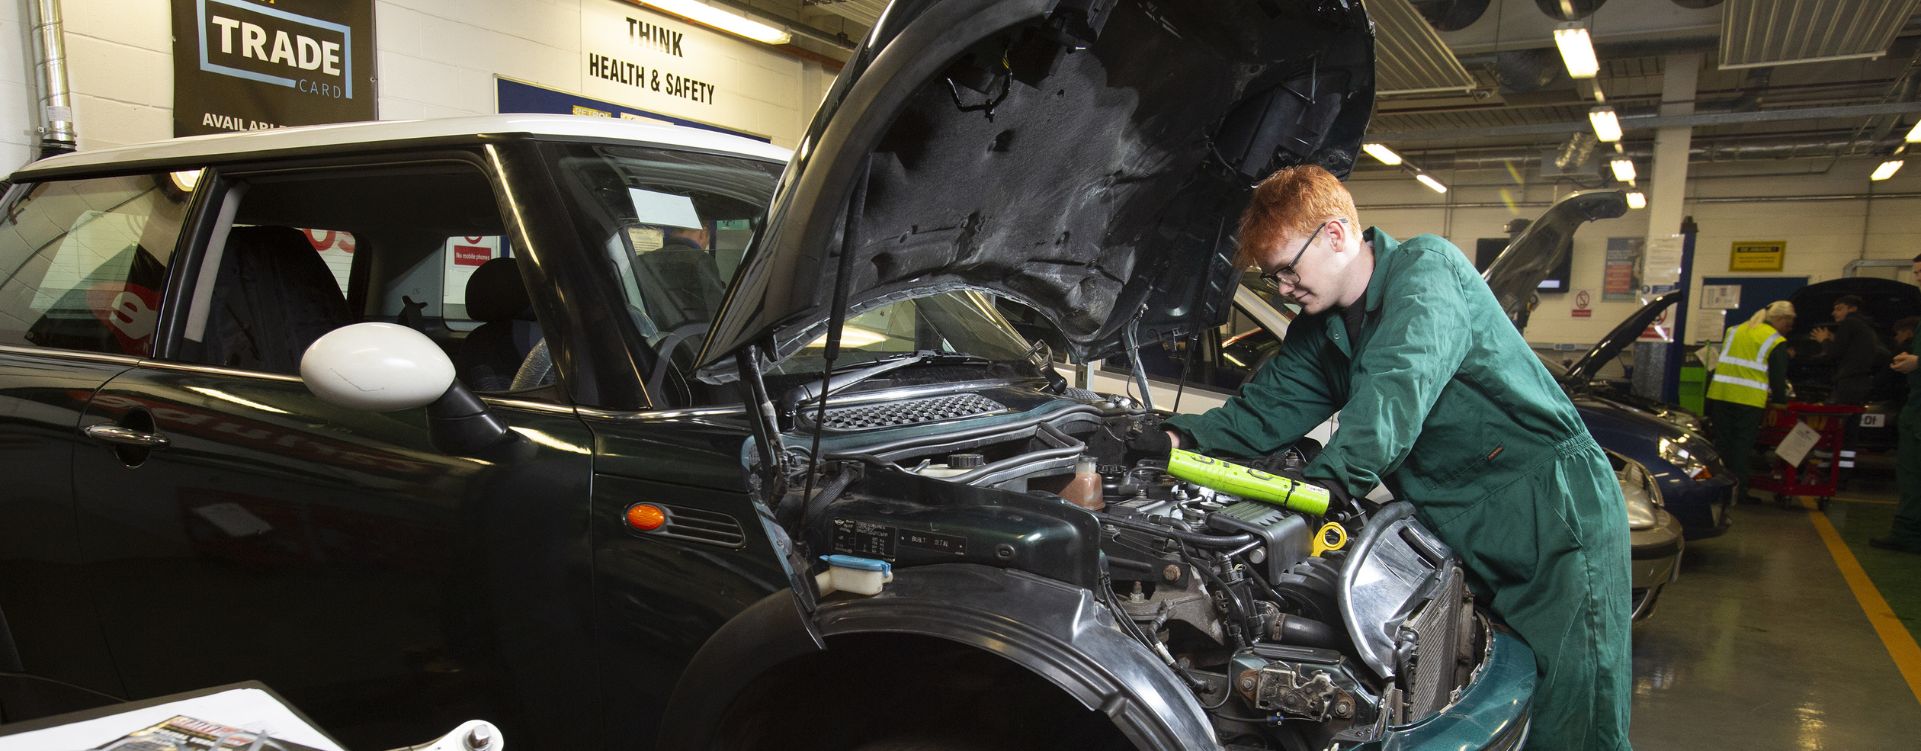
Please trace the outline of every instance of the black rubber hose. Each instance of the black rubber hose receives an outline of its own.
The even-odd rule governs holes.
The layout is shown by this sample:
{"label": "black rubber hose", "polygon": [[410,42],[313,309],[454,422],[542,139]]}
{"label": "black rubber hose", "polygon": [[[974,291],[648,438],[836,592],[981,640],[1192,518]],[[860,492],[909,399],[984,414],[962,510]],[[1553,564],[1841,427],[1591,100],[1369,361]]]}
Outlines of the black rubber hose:
{"label": "black rubber hose", "polygon": [[1134,531],[1168,537],[1196,546],[1212,548],[1231,548],[1243,546],[1255,542],[1258,538],[1252,533],[1242,533],[1231,535],[1212,535],[1185,531],[1166,526],[1134,521],[1114,516],[1102,516],[1101,522]]}
{"label": "black rubber hose", "polygon": [[1269,634],[1284,644],[1335,648],[1338,644],[1338,636],[1328,624],[1320,621],[1288,614],[1280,614]]}
{"label": "black rubber hose", "polygon": [[[809,526],[827,506],[841,495],[851,483],[856,473],[848,469],[844,469],[831,480],[821,486],[816,494],[803,500],[801,514],[802,527]],[[793,513],[784,502],[779,512],[783,515]],[[781,519],[783,526],[787,526],[788,519]]]}

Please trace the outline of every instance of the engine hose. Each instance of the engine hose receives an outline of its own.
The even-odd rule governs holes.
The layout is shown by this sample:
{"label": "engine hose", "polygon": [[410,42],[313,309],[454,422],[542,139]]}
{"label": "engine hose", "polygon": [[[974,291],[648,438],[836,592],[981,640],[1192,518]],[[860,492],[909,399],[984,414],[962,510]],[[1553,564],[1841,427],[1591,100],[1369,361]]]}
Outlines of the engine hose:
{"label": "engine hose", "polygon": [[1191,568],[1198,572],[1207,583],[1217,588],[1228,599],[1230,612],[1238,626],[1238,632],[1229,631],[1229,637],[1238,637],[1236,647],[1243,648],[1248,646],[1247,635],[1259,632],[1249,627],[1256,623],[1250,616],[1247,608],[1236,591],[1229,587],[1221,577],[1209,567],[1198,563],[1183,547],[1181,554]]}
{"label": "engine hose", "polygon": [[[843,468],[834,478],[821,486],[816,494],[802,501],[801,520],[804,526],[810,526],[823,510],[841,495],[852,482],[856,473],[850,469]],[[789,516],[792,512],[784,502],[779,512]],[[782,518],[783,524],[788,520]]]}
{"label": "engine hose", "polygon": [[1139,532],[1164,536],[1195,546],[1211,548],[1234,548],[1254,542],[1258,539],[1253,533],[1242,533],[1231,535],[1212,535],[1185,531],[1161,525],[1139,522],[1104,514],[1101,523]]}
{"label": "engine hose", "polygon": [[1332,628],[1324,622],[1303,617],[1283,613],[1279,614],[1268,635],[1283,644],[1333,648],[1338,645],[1338,639]]}

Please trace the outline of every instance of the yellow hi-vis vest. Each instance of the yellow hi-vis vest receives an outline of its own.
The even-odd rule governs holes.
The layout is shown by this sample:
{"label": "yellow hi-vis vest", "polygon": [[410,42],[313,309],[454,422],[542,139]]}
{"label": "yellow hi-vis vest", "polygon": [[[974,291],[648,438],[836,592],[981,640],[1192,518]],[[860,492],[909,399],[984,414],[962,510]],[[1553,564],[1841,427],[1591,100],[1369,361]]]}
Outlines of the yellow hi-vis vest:
{"label": "yellow hi-vis vest", "polygon": [[1766,405],[1769,393],[1767,361],[1772,349],[1783,341],[1783,337],[1772,327],[1764,323],[1743,323],[1732,329],[1724,342],[1706,397],[1760,408]]}

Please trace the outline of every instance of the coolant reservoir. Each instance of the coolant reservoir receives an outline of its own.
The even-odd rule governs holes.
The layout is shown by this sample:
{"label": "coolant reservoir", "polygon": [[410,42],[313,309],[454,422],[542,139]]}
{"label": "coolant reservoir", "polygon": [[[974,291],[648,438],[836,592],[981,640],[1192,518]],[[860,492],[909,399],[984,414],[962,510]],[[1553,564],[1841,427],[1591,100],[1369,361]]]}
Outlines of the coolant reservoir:
{"label": "coolant reservoir", "polygon": [[1102,476],[1098,473],[1096,461],[1091,457],[1083,456],[1077,461],[1075,474],[1073,478],[1060,493],[1061,497],[1077,506],[1093,511],[1102,511],[1106,505],[1102,492]]}

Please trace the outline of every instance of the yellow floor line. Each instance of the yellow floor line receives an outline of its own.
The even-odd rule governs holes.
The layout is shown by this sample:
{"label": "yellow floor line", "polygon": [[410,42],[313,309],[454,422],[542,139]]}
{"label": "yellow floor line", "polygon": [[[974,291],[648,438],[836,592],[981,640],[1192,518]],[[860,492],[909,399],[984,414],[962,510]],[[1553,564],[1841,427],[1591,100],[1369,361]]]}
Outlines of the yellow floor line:
{"label": "yellow floor line", "polygon": [[[1921,647],[1879,592],[1825,514],[1817,512],[1809,515],[1853,594],[1917,700],[1921,703]],[[1803,498],[1804,506],[1810,503]]]}
{"label": "yellow floor line", "polygon": [[1862,504],[1883,505],[1898,505],[1898,501],[1892,500],[1872,499],[1855,497],[1831,496],[1830,501]]}

